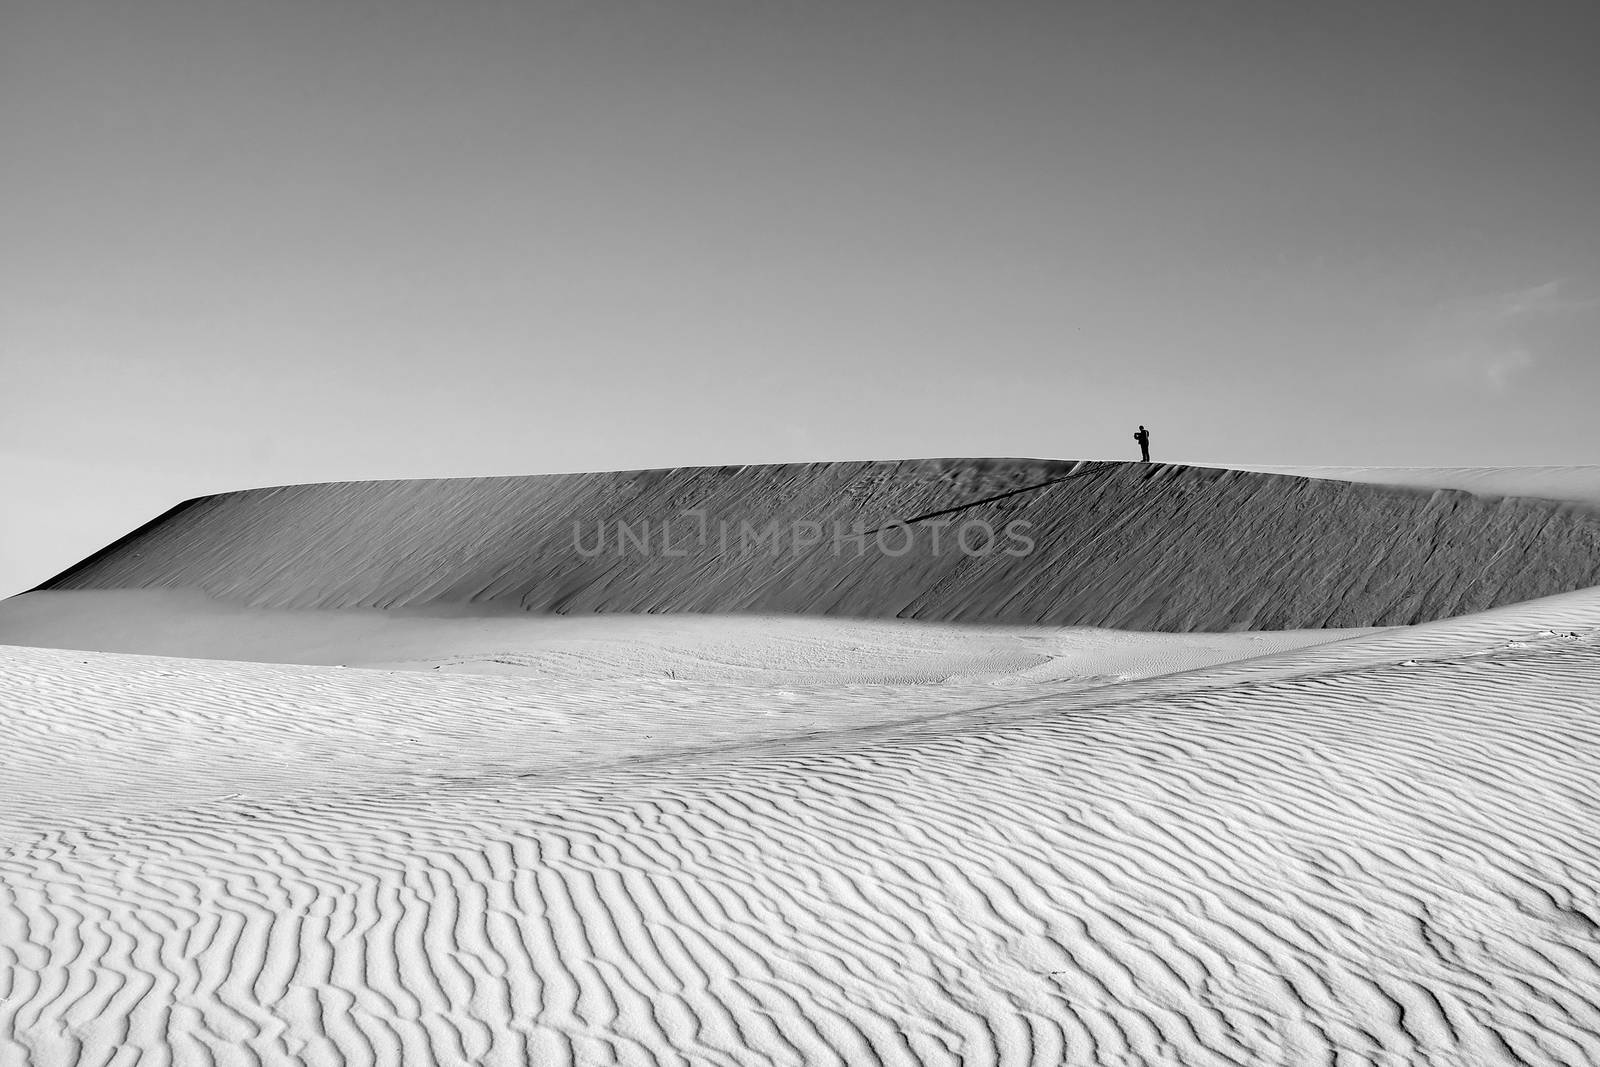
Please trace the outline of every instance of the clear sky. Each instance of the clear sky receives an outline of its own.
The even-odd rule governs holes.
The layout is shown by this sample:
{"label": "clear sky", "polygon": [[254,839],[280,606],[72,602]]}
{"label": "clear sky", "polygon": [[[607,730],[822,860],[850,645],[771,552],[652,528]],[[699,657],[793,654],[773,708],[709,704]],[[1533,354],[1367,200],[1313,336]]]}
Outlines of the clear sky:
{"label": "clear sky", "polygon": [[1155,459],[1246,463],[1498,464],[1600,462],[1600,78],[1594,58],[1600,7],[1529,2],[1035,2],[675,0],[9,0],[0,7],[0,489],[0,595],[35,582],[186,495],[296,481],[941,455],[1136,456],[1135,425],[1151,426]]}

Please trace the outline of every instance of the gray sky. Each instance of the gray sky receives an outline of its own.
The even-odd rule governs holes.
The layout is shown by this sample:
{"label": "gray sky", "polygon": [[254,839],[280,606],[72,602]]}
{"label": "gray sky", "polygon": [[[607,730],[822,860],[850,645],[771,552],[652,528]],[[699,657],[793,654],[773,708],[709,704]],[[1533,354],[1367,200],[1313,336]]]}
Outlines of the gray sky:
{"label": "gray sky", "polygon": [[1486,464],[1599,462],[1600,94],[1592,3],[876,2],[421,0],[9,0],[0,15],[0,370],[6,387],[0,433],[0,595],[37,581],[188,494],[280,482],[931,455],[1137,456],[1130,432],[1149,424],[1156,459],[1293,463]]}

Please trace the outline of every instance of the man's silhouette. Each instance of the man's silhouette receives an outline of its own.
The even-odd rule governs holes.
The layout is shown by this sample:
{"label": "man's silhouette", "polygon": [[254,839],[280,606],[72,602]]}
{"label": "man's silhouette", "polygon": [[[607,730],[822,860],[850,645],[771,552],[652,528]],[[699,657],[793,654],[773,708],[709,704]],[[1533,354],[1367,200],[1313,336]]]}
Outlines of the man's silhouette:
{"label": "man's silhouette", "polygon": [[1138,431],[1133,435],[1135,440],[1139,443],[1142,454],[1142,462],[1150,462],[1149,442],[1150,438],[1149,431],[1142,425],[1140,425]]}

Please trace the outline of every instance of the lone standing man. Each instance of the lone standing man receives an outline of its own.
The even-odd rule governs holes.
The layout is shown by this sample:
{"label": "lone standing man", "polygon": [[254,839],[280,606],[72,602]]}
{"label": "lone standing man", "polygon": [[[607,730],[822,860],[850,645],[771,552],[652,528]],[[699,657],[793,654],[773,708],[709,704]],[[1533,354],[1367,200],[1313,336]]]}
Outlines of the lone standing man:
{"label": "lone standing man", "polygon": [[1142,462],[1146,463],[1150,462],[1150,453],[1149,448],[1150,432],[1141,424],[1138,430],[1133,436],[1140,446],[1142,454]]}

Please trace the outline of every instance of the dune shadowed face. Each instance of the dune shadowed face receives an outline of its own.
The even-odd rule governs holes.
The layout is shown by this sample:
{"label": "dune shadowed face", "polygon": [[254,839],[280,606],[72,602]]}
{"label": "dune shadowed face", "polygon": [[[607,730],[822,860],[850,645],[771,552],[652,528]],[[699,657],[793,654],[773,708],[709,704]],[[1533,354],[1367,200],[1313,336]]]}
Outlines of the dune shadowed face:
{"label": "dune shadowed face", "polygon": [[335,483],[251,490],[192,500],[41,587],[45,590],[192,589],[245,605],[286,608],[454,606],[542,613],[760,613],[1203,631],[1409,624],[1577,589],[1600,582],[1600,508],[1578,503],[1168,465],[1017,460],[925,460],[665,470],[507,478]]}

